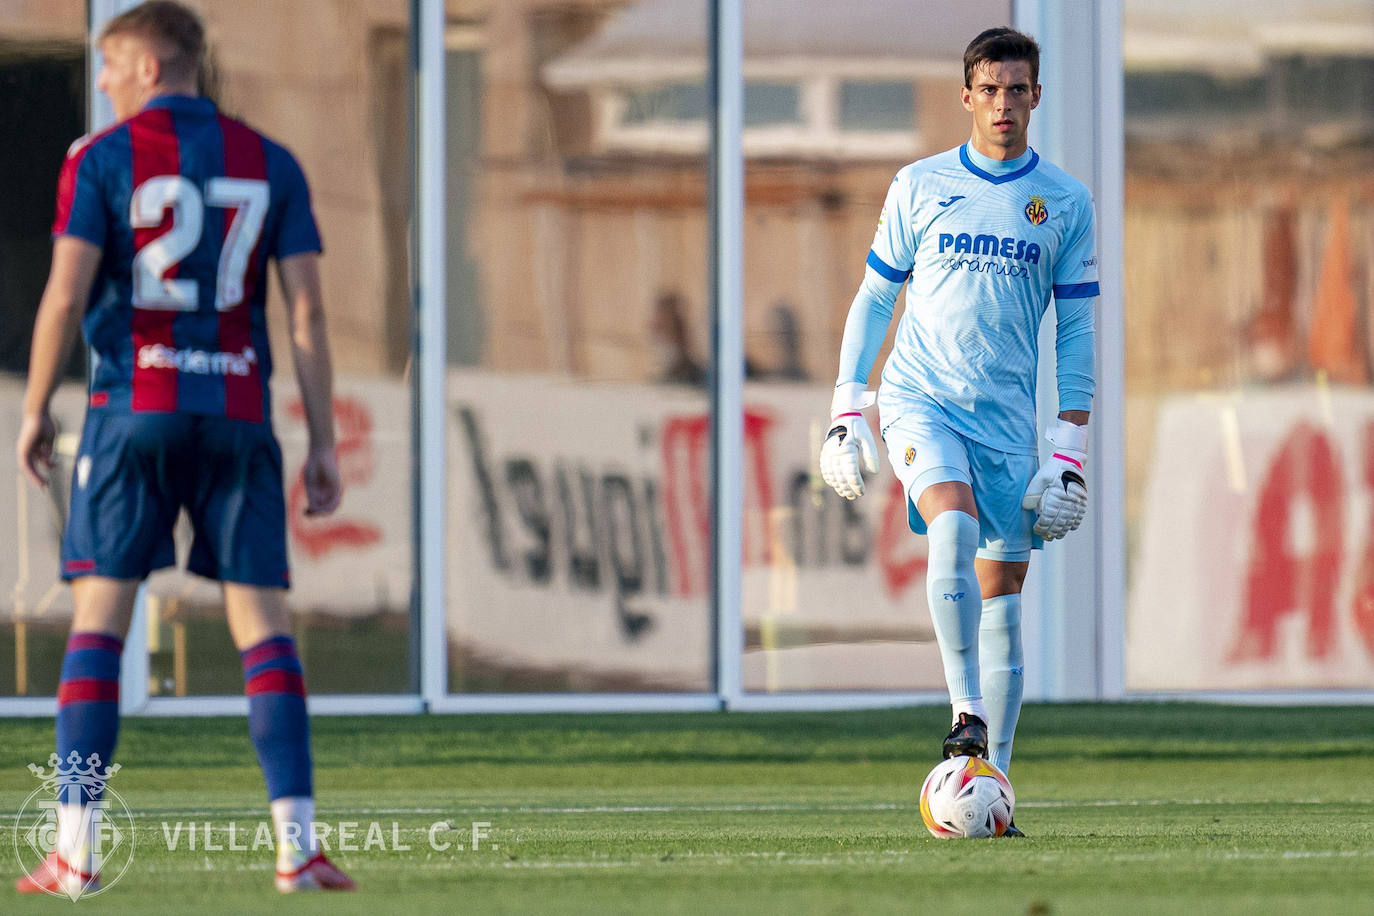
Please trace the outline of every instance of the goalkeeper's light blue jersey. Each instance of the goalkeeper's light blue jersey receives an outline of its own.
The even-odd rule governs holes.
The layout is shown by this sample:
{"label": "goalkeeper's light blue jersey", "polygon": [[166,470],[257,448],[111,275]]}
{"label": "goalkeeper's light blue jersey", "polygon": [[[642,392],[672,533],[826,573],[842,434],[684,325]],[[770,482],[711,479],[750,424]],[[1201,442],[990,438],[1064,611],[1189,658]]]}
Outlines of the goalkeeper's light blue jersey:
{"label": "goalkeeper's light blue jersey", "polygon": [[967,145],[912,163],[899,171],[889,189],[861,286],[846,323],[838,382],[866,381],[891,319],[897,291],[909,279],[905,310],[881,381],[878,402],[884,424],[898,418],[913,402],[942,411],[951,429],[976,442],[1005,452],[1035,454],[1038,330],[1052,294],[1056,300],[1059,410],[1089,410],[1093,393],[1093,303],[1099,292],[1092,198],[1086,186],[1029,150],[1015,161],[1003,162],[983,157]]}

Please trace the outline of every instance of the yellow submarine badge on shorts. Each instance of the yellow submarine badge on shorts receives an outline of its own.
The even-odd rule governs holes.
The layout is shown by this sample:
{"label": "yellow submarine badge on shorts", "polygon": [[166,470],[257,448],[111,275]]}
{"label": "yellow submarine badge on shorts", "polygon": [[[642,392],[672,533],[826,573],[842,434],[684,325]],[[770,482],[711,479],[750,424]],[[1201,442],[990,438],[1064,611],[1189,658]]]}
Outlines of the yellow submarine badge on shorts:
{"label": "yellow submarine badge on shorts", "polygon": [[1044,223],[1048,219],[1049,215],[1045,199],[1039,195],[1032,195],[1024,211],[1027,218],[1032,224],[1038,226]]}
{"label": "yellow submarine badge on shorts", "polygon": [[906,449],[904,455],[904,460],[906,465],[909,466],[913,463],[916,453],[914,446],[909,445]]}

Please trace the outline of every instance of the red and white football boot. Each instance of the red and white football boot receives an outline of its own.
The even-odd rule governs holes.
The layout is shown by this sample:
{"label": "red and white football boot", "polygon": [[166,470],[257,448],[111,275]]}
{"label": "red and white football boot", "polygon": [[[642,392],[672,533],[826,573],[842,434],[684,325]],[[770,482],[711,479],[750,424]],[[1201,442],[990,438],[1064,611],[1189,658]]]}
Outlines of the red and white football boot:
{"label": "red and white football boot", "polygon": [[353,891],[357,889],[355,882],[335,866],[322,854],[317,854],[293,871],[277,870],[275,880],[276,889],[283,893],[317,890],[338,890]]}
{"label": "red and white football boot", "polygon": [[65,862],[54,850],[30,873],[16,880],[15,885],[17,892],[24,894],[48,893],[70,897],[74,900],[83,894],[91,893],[99,889],[99,876],[83,872]]}

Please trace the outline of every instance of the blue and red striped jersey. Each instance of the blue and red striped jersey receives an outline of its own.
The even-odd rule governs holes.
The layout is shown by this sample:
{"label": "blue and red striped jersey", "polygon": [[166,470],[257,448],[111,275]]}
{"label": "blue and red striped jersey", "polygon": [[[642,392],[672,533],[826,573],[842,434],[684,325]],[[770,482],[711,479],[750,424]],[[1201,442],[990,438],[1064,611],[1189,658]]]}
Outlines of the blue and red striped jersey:
{"label": "blue and red striped jersey", "polygon": [[290,152],[242,123],[220,113],[210,99],[168,95],[153,100],[135,116],[72,144],[59,178],[54,235],[71,235],[99,245],[104,252],[83,322],[83,333],[91,354],[90,406],[118,412],[182,412],[262,422],[269,420],[271,363],[265,313],[268,260],[322,249],[304,174]]}

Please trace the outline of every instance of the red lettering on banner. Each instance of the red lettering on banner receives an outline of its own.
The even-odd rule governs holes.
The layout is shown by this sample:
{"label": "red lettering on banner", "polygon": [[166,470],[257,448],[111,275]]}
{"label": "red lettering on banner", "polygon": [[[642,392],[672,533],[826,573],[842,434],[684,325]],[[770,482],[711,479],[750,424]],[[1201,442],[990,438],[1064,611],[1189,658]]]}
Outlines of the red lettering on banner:
{"label": "red lettering on banner", "polygon": [[744,499],[745,526],[743,564],[771,563],[772,539],[769,532],[769,523],[774,505],[773,487],[768,460],[767,436],[775,421],[771,416],[746,410],[744,417]]}
{"label": "red lettering on banner", "polygon": [[[927,542],[911,535],[908,519],[907,496],[901,481],[893,477],[888,488],[876,544],[876,554],[884,584],[890,597],[898,599],[917,577],[924,577],[928,566],[928,556],[925,551],[915,552]],[[901,545],[906,545],[909,555],[904,557],[900,552]]]}
{"label": "red lettering on banner", "polygon": [[[299,471],[293,476],[288,499],[288,523],[293,542],[311,559],[318,559],[333,550],[344,548],[361,549],[380,542],[383,536],[379,527],[364,521],[335,517],[308,518],[304,514],[307,498],[303,474]],[[336,454],[343,486],[370,484],[374,474],[371,437],[372,419],[366,405],[358,400],[337,397],[332,404],[338,431]],[[303,403],[298,397],[288,405],[288,415],[302,422],[305,416]]]}
{"label": "red lettering on banner", "polygon": [[[1298,424],[1279,451],[1262,486],[1252,534],[1252,548],[1240,629],[1230,661],[1273,660],[1278,654],[1278,625],[1288,614],[1307,613],[1306,652],[1312,660],[1327,657],[1334,645],[1334,600],[1343,548],[1340,468],[1337,457],[1327,438],[1310,424]],[[1311,554],[1295,556],[1289,538],[1299,500],[1309,503],[1313,527]]]}
{"label": "red lettering on banner", "polygon": [[709,565],[709,509],[705,495],[705,447],[709,430],[709,418],[703,415],[685,417],[670,417],[664,421],[661,437],[664,525],[667,530],[673,568],[673,587],[676,594],[686,597],[703,591]]}
{"label": "red lettering on banner", "polygon": [[[705,591],[710,567],[710,519],[712,502],[707,493],[709,474],[709,417],[705,415],[666,418],[661,432],[662,478],[662,502],[673,568],[673,591],[680,596],[690,596]],[[767,437],[775,421],[770,415],[745,409],[744,422],[745,471],[743,558],[744,565],[770,561],[769,521],[774,505],[774,489],[768,459]]]}
{"label": "red lettering on banner", "polygon": [[[1366,529],[1366,542],[1363,554],[1357,568],[1353,601],[1352,614],[1356,630],[1369,654],[1374,657],[1374,518]],[[1363,439],[1364,481],[1367,492],[1374,493],[1374,421],[1365,425]]]}

